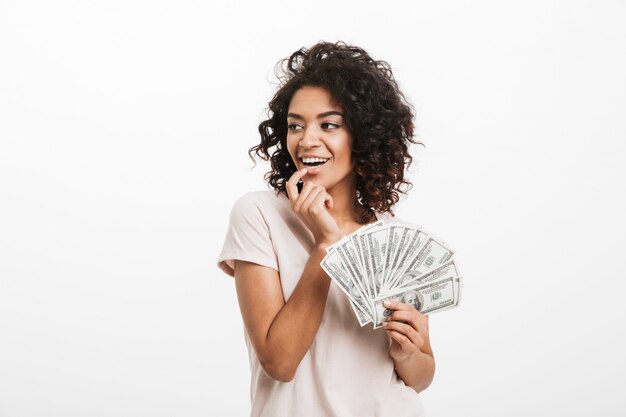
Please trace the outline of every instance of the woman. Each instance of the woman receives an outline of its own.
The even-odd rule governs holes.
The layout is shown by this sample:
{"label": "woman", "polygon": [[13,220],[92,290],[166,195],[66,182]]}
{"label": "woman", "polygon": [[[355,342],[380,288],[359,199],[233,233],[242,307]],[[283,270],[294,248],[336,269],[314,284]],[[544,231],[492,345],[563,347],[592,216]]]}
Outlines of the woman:
{"label": "woman", "polygon": [[376,219],[393,220],[392,208],[409,184],[404,178],[404,167],[411,162],[407,144],[413,141],[412,110],[399,90],[387,62],[373,60],[364,50],[341,43],[318,43],[309,49],[301,49],[282,62],[284,69],[279,89],[269,104],[268,119],[260,124],[261,143],[250,149],[250,153],[271,162],[271,171],[265,176],[274,191],[246,193],[233,207],[226,239],[217,264],[235,279],[238,299],[245,328],[251,368],[252,416],[422,416],[423,412],[418,393],[431,384],[435,366],[429,339],[428,320],[412,306],[397,301],[386,306],[393,311],[383,330],[360,327],[344,293],[332,283],[320,266],[328,245]]}

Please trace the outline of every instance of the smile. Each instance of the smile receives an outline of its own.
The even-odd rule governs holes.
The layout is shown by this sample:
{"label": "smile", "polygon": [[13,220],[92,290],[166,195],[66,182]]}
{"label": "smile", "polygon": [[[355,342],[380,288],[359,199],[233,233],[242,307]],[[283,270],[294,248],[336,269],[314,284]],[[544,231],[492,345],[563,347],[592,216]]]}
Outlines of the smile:
{"label": "smile", "polygon": [[304,157],[306,158],[300,158],[300,160],[303,164],[304,165],[308,167],[315,167],[323,164],[329,160],[330,158],[309,157]]}
{"label": "smile", "polygon": [[315,174],[319,172],[331,158],[311,157],[302,157],[304,158],[299,158],[300,162],[301,162],[302,166],[307,168],[309,174]]}
{"label": "smile", "polygon": [[308,168],[313,168],[324,164],[331,158],[300,158],[300,162],[302,162],[302,165],[306,166]]}

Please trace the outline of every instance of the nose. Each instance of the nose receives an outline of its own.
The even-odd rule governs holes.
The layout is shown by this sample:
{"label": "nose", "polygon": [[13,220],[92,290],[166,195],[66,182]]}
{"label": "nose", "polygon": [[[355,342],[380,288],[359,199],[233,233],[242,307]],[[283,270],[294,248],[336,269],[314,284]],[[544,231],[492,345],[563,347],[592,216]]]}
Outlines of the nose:
{"label": "nose", "polygon": [[321,145],[321,135],[324,133],[319,129],[314,128],[316,127],[307,127],[304,131],[302,137],[300,141],[299,146],[303,148],[312,148],[317,147]]}

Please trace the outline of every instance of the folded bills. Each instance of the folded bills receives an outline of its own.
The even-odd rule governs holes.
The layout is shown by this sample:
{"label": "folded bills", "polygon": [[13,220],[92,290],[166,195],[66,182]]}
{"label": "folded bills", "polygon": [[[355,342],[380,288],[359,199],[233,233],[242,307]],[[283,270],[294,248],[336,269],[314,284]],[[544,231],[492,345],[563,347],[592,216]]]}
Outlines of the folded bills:
{"label": "folded bills", "polygon": [[462,283],[454,258],[454,252],[448,245],[417,227],[406,223],[386,223],[381,220],[363,227],[327,248],[327,254],[321,262],[321,267],[347,296],[361,326],[371,322],[374,328],[380,328],[392,311],[383,306],[384,300],[395,300],[412,305],[423,314],[428,314],[449,309],[458,306],[461,297]]}

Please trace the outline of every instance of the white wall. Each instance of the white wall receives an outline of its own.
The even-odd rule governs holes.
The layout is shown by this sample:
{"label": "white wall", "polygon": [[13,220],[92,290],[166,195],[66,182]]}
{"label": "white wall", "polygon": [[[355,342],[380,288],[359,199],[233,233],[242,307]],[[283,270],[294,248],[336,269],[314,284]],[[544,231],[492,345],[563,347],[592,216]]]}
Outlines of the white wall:
{"label": "white wall", "polygon": [[624,392],[626,386],[624,286],[626,144],[626,3],[618,1],[426,1],[412,2],[336,1],[296,2],[113,1],[0,1],[0,417],[45,416],[242,416],[248,413],[248,365],[233,282],[215,267],[233,200],[248,190],[266,188],[261,179],[266,166],[253,169],[245,151],[259,140],[256,127],[273,92],[273,65],[296,49],[323,40],[344,40],[364,47],[375,57],[390,62],[400,83],[416,107],[420,137],[427,145],[413,171],[414,188],[398,209],[399,216],[433,230],[456,249],[466,284],[461,308],[431,318],[432,338],[438,364],[436,381],[422,396],[429,416],[626,416]]}

